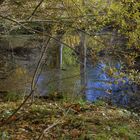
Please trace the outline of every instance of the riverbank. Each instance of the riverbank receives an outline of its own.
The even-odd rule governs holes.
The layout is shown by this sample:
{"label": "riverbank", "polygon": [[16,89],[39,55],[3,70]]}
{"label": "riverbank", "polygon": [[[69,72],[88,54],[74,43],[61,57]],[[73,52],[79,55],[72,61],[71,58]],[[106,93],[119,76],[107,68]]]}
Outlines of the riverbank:
{"label": "riverbank", "polygon": [[[82,100],[78,100],[73,102],[65,100],[51,101],[53,100],[39,100],[37,99],[32,106],[28,107],[27,106],[23,108],[15,115],[11,119],[9,123],[0,128],[0,137],[5,139],[20,140],[39,140],[39,138],[45,140],[61,140],[59,139],[70,140],[100,140],[104,139],[105,140],[113,139],[136,140],[140,138],[140,118],[138,114],[119,108],[109,105],[102,101],[98,101],[93,104],[86,102]],[[0,122],[1,122],[14,112],[15,109],[20,105],[21,101],[14,102],[0,102]]]}

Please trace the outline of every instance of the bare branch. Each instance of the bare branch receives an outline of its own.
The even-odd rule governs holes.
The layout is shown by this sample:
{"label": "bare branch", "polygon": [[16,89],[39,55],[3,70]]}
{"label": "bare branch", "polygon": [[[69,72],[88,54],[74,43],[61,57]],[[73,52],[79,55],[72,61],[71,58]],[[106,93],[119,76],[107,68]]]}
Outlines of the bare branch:
{"label": "bare branch", "polygon": [[32,17],[40,6],[43,2],[45,0],[41,0],[35,8],[34,10],[28,19],[31,20]]}
{"label": "bare branch", "polygon": [[0,124],[0,127],[7,123],[9,123],[9,122],[14,115],[22,108],[27,101],[34,93],[36,85],[35,83],[38,83],[34,81],[38,81],[38,79],[36,79],[36,77],[38,78],[37,76],[38,72],[39,69],[41,64],[46,51],[47,50],[50,39],[50,37],[47,41],[47,43],[43,52],[42,53],[37,65],[36,69],[34,73],[33,78],[31,85],[31,91],[28,96],[27,96],[23,102],[24,103],[20,103],[22,104],[14,111],[12,115],[11,115],[4,121]]}

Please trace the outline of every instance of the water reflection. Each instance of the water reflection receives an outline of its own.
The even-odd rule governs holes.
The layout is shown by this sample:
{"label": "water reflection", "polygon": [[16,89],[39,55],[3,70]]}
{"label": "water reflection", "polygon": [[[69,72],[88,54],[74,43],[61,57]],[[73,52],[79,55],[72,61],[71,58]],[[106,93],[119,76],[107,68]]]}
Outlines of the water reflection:
{"label": "water reflection", "polygon": [[[114,77],[109,76],[104,70],[104,69],[106,66],[106,64],[104,63],[98,63],[95,67],[91,66],[88,68],[87,79],[87,87],[86,96],[87,100],[91,101],[95,101],[100,98],[106,98],[112,100],[113,103],[118,104],[127,105],[130,103],[130,99],[137,91],[137,86],[132,84],[130,80],[124,77],[118,79]],[[118,68],[118,72],[116,72],[116,75],[119,75],[119,70],[121,67],[120,63],[118,62],[114,62],[116,63],[111,66],[114,67],[114,65],[117,70]],[[115,82],[118,81],[117,83]]]}
{"label": "water reflection", "polygon": [[[130,101],[130,97],[137,91],[136,85],[134,86],[135,85],[132,86],[130,82],[127,78],[117,79],[113,78],[115,77],[110,77],[104,70],[106,66],[106,64],[102,62],[103,63],[99,63],[95,66],[90,65],[87,67],[87,71],[86,76],[87,74],[87,79],[86,92],[85,92],[87,100],[92,102],[97,100],[98,99],[103,98],[107,98],[113,101],[113,103],[118,104],[128,105]],[[41,95],[46,95],[51,92],[54,92],[59,90],[58,87],[60,83],[60,80],[58,76],[60,74],[59,71],[60,70],[52,70],[50,71],[46,71],[41,74],[38,81],[38,90]],[[72,94],[73,92],[77,93],[81,90],[80,86],[80,76],[78,67],[76,67],[74,72],[74,68],[67,68],[67,70],[65,71],[61,71],[61,78],[64,80],[61,80],[61,85],[60,87],[62,92],[69,92],[69,94]],[[75,76],[74,78],[68,79],[67,77],[75,75],[75,74],[77,70],[77,74],[79,74],[79,76]],[[115,66],[118,70],[119,71],[120,66],[119,62],[116,62]],[[53,82],[48,85],[47,84],[47,83],[52,80]],[[119,74],[119,72],[116,73]],[[57,82],[58,80],[59,84]],[[115,82],[118,81],[118,83]],[[113,63],[113,65],[112,68],[114,65]]]}
{"label": "water reflection", "polygon": [[79,67],[70,67],[68,68],[66,69],[68,70],[62,70],[56,69],[46,70],[41,73],[39,78],[38,81],[37,85],[39,94],[43,96],[50,94],[48,93],[60,92],[67,93],[69,92],[70,94],[75,92],[76,90],[74,89],[78,89],[78,86],[80,90],[80,85],[76,83],[79,83],[80,77],[79,71]]}
{"label": "water reflection", "polygon": [[105,64],[104,63],[100,63],[95,66],[96,67],[91,66],[87,68],[87,87],[86,96],[87,100],[91,101],[95,101],[96,100],[100,97],[105,96],[103,97],[108,96],[107,91],[111,90],[110,79],[108,76],[103,70],[105,66]]}
{"label": "water reflection", "polygon": [[[86,81],[87,81],[85,90],[86,98],[87,100],[92,102],[95,101],[100,98],[106,98],[110,99],[116,104],[121,104],[126,105],[130,103],[131,101],[131,97],[138,91],[136,85],[132,85],[132,84],[128,79],[124,77],[119,79],[116,79],[108,75],[104,70],[106,67],[108,63],[111,63],[110,67],[114,67],[118,70],[115,75],[119,75],[119,71],[121,67],[121,63],[120,63],[109,58],[105,61],[100,62],[94,66],[92,64],[88,64],[87,68],[86,69]],[[80,67],[77,62],[77,65],[65,66],[66,69],[54,69],[56,68],[47,69],[49,65],[45,64],[47,68],[44,68],[39,77],[37,84],[37,91],[38,95],[42,96],[46,96],[47,94],[56,92],[57,91],[72,94],[80,93],[81,88],[80,81]],[[17,85],[23,86],[19,88],[21,89],[28,88],[30,91],[30,83],[35,69],[38,61],[41,50],[38,46],[40,46],[39,42],[34,39],[31,43],[28,39],[26,42],[27,37],[26,37],[23,42],[24,43],[20,42],[21,47],[29,47],[31,50],[28,55],[29,56],[23,55],[22,57],[16,55],[16,49],[15,50],[15,54],[10,55],[6,58],[10,57],[9,60],[13,60],[16,68],[18,64],[18,71],[15,69],[13,78],[11,80],[7,79],[7,81],[1,80],[0,83],[0,88],[6,90],[15,89],[19,86]],[[68,56],[68,54],[71,55],[71,59],[69,59],[69,63],[73,64],[72,63],[75,56],[69,51],[71,50],[64,50],[63,63],[67,64]],[[19,47],[18,43],[14,43],[11,47],[12,49],[16,48],[15,44]],[[9,47],[8,50],[4,50],[3,52],[8,53],[13,53],[8,51],[11,51]],[[52,56],[48,57],[48,64],[52,62],[50,57]],[[23,54],[27,51],[27,49],[23,49]],[[26,73],[21,73],[22,70],[26,71]],[[25,78],[26,77],[27,77],[24,83],[23,82]],[[5,88],[1,85],[6,85]],[[26,59],[20,59],[22,58],[28,58]],[[51,82],[48,84],[49,81],[53,81]],[[117,85],[116,81],[118,81]],[[24,38],[23,36],[22,39]],[[10,58],[12,57],[13,59]],[[9,64],[8,67],[9,69]],[[13,85],[11,84],[14,83]],[[11,87],[9,86],[12,85]]]}

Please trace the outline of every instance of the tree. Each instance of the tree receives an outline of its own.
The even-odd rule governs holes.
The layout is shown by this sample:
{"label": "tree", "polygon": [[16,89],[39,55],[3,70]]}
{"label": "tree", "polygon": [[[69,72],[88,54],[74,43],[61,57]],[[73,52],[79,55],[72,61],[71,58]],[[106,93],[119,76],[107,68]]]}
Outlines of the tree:
{"label": "tree", "polygon": [[[124,0],[111,0],[113,1],[108,0],[104,1],[100,0],[90,0],[86,1],[80,0],[57,0],[55,1],[39,0],[35,2],[33,0],[29,1],[25,0],[17,1],[19,0],[10,0],[8,1],[1,1],[1,7],[2,11],[0,11],[0,15],[3,20],[6,19],[6,25],[4,21],[2,24],[11,30],[20,28],[22,25],[33,28],[39,31],[35,33],[42,33],[41,27],[39,23],[44,23],[46,30],[46,36],[47,34],[47,28],[51,28],[51,35],[55,38],[59,30],[64,32],[64,34],[60,41],[65,45],[71,47],[72,45],[65,42],[66,35],[73,35],[75,34],[79,36],[79,42],[80,40],[80,34],[82,33],[92,37],[92,42],[97,42],[101,47],[99,49],[95,48],[93,49],[98,52],[103,49],[107,49],[111,52],[115,54],[116,56],[121,54],[122,58],[130,69],[135,67],[135,63],[134,63],[137,59],[139,55],[140,49],[139,44],[140,28],[139,21],[140,11],[139,6],[140,2],[137,0],[129,1],[131,0],[122,1]],[[123,46],[116,44],[111,44],[111,48],[107,42],[108,40],[104,35],[104,33],[108,34],[109,33],[116,33],[113,35],[123,39]],[[7,21],[7,17],[15,20],[16,22]],[[2,10],[7,10],[5,8],[7,6],[10,8],[4,14]],[[34,23],[36,23],[36,27],[33,26]]]}

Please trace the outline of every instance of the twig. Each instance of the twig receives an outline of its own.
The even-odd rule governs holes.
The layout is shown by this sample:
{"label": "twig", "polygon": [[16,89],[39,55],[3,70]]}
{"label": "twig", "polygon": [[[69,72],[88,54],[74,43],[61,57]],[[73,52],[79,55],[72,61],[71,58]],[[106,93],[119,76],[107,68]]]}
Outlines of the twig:
{"label": "twig", "polygon": [[43,130],[43,131],[40,135],[37,140],[41,140],[43,138],[44,134],[47,134],[50,129],[51,129],[63,121],[64,117],[67,115],[70,110],[70,108],[67,109],[69,110],[65,111],[67,112],[63,114],[65,115],[59,120],[58,120],[50,126]]}
{"label": "twig", "polygon": [[22,107],[31,96],[34,92],[34,90],[32,90],[29,95],[28,95],[20,106],[15,110],[13,114],[9,116],[6,120],[1,123],[0,126],[1,127],[10,121],[11,119]]}
{"label": "twig", "polygon": [[0,126],[1,127],[5,124],[9,122],[14,115],[22,108],[27,101],[34,93],[36,84],[33,84],[36,82],[34,81],[39,79],[36,79],[37,74],[38,74],[38,71],[42,62],[42,60],[46,51],[48,47],[48,44],[50,40],[50,37],[47,41],[47,44],[43,52],[42,53],[38,63],[36,69],[34,73],[33,79],[31,85],[31,92],[30,93],[21,104],[13,113],[13,114],[9,116],[6,120],[1,123]]}
{"label": "twig", "polygon": [[[33,33],[41,34],[42,32],[31,28],[26,26],[22,24],[22,22],[14,20],[14,19],[4,16],[0,15],[0,17],[13,22],[19,25],[24,28],[24,29],[29,30]],[[76,50],[67,44],[61,41],[56,38],[45,32],[44,35],[49,37],[58,42],[64,45],[65,46],[66,46],[75,52],[78,53]],[[93,34],[92,32],[92,34],[78,28],[78,29],[74,27],[70,27],[78,30],[79,30],[79,31],[84,33],[90,36],[94,36],[97,34]],[[105,43],[99,40],[94,38],[94,40],[98,41],[100,43],[105,46]]]}
{"label": "twig", "polygon": [[[38,79],[39,77],[36,76],[38,75],[38,72],[41,65],[43,58],[47,50],[50,39],[50,38],[47,40],[47,45],[45,46],[44,51],[42,52],[41,56],[38,62],[36,69],[35,69],[35,72],[34,72],[33,79],[32,79],[32,83],[31,83],[31,90],[35,89],[35,87],[37,82],[36,81],[38,81]],[[36,77],[37,77],[37,80],[36,80]],[[32,101],[33,101],[33,98],[32,98]],[[33,94],[32,94],[33,95]],[[32,97],[33,97],[33,96]]]}
{"label": "twig", "polygon": [[[20,22],[8,17],[0,15],[0,17],[13,22],[19,25],[24,28],[24,29],[29,30],[33,33],[41,34],[42,32],[31,28],[26,26],[21,23]],[[45,32],[45,33],[42,35],[47,36],[51,38],[57,42],[58,42],[69,48],[75,52],[73,53],[80,53],[77,51],[72,47],[62,41],[60,41],[60,40]],[[86,32],[82,30],[78,30],[84,33],[89,35],[90,36],[95,36],[95,34],[91,34]],[[98,41],[100,43],[105,46],[104,42],[103,42],[99,40],[94,38],[94,40]],[[80,61],[77,61],[81,64],[84,64]],[[87,57],[83,55],[81,55],[84,57]],[[73,28],[72,26],[71,28]]]}
{"label": "twig", "polygon": [[57,125],[62,121],[58,120],[50,126],[45,129],[41,134],[37,140],[41,140],[45,134],[47,134],[49,130],[56,126]]}
{"label": "twig", "polygon": [[45,0],[41,0],[35,8],[31,15],[28,17],[28,18],[30,21],[32,17],[40,6],[43,2]]}

